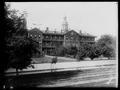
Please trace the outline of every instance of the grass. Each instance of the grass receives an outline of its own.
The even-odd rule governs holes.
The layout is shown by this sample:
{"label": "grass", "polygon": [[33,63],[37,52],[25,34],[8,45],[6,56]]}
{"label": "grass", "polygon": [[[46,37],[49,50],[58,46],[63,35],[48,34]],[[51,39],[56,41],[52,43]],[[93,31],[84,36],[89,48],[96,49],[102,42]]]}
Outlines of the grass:
{"label": "grass", "polygon": [[[53,56],[44,55],[46,56],[39,58],[32,58],[33,61],[31,61],[35,64],[46,63],[51,63]],[[58,57],[58,61],[56,62],[73,62],[77,61],[77,59],[68,57]],[[92,61],[102,60],[106,60],[104,59],[97,58],[93,60]],[[84,61],[90,61],[92,60],[84,59]],[[107,58],[107,60],[108,60],[108,59]],[[82,59],[82,61],[83,61],[83,60]]]}
{"label": "grass", "polygon": [[[33,61],[31,61],[35,64],[46,63],[51,63],[53,56],[49,56],[45,55],[45,57],[37,58],[32,58]],[[58,61],[56,62],[73,62],[77,61],[77,59],[64,57],[58,57]]]}

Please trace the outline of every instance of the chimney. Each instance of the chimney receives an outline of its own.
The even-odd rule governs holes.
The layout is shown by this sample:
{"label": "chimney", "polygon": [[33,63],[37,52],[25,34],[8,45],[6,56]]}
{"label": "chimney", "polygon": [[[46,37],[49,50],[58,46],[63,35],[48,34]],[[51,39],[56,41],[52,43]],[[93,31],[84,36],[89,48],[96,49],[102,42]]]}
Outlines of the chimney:
{"label": "chimney", "polygon": [[82,31],[80,29],[79,33],[82,34]]}
{"label": "chimney", "polygon": [[56,33],[56,29],[55,27],[54,33]]}
{"label": "chimney", "polygon": [[49,28],[47,26],[45,32],[48,32],[49,30]]}
{"label": "chimney", "polygon": [[47,26],[46,28],[47,32],[49,29]]}

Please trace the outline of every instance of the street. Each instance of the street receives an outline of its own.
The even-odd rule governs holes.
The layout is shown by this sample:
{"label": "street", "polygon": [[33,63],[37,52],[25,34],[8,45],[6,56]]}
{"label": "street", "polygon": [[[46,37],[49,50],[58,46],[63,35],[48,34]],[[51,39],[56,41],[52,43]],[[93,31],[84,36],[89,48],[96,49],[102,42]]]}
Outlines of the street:
{"label": "street", "polygon": [[117,82],[116,74],[117,76],[116,71],[116,65],[105,65],[107,66],[97,68],[81,70],[80,69],[71,71],[54,72],[48,73],[43,73],[31,75],[22,75],[18,77],[11,77],[13,78],[13,82],[11,84],[15,87],[22,87],[20,86],[25,87],[117,87],[117,85],[116,80]]}

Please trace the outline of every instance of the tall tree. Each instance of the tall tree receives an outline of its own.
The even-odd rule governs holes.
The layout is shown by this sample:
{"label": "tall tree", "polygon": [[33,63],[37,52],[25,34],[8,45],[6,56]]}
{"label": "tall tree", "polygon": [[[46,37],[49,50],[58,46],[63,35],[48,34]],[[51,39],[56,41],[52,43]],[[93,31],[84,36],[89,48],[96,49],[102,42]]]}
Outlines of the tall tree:
{"label": "tall tree", "polygon": [[102,55],[109,58],[110,57],[115,57],[115,53],[116,49],[115,51],[116,47],[115,49],[116,43],[116,42],[114,38],[112,37],[114,36],[108,35],[102,35],[101,37],[97,42],[97,46],[99,46],[102,54],[104,54]]}
{"label": "tall tree", "polygon": [[31,64],[31,60],[32,54],[37,52],[38,51],[36,45],[35,41],[34,41],[30,38],[28,36],[28,32],[26,28],[25,29],[26,25],[25,27],[26,24],[24,23],[25,19],[23,14],[20,16],[17,15],[17,11],[15,10],[9,10],[9,7],[5,5],[5,13],[6,11],[5,20],[5,29],[4,33],[5,33],[4,39],[5,43],[5,54],[8,56],[7,61],[8,59],[7,68],[11,67],[16,68],[17,73],[18,71],[18,69],[22,69],[27,67]]}

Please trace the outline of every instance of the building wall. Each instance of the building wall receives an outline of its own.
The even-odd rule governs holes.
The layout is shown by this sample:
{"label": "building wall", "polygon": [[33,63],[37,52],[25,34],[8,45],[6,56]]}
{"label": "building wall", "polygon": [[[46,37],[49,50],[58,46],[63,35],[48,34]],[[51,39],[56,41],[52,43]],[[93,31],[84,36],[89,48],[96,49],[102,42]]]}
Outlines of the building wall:
{"label": "building wall", "polygon": [[74,46],[78,47],[79,45],[79,34],[72,30],[73,31],[70,31],[64,35],[64,46]]}
{"label": "building wall", "polygon": [[80,44],[84,43],[93,44],[95,43],[95,37],[91,36],[79,36],[79,38]]}
{"label": "building wall", "polygon": [[39,47],[41,50],[42,51],[46,54],[51,55],[55,55],[56,51],[55,53],[56,48],[60,48],[58,47],[62,45],[65,46],[74,46],[79,47],[81,43],[88,43],[92,44],[95,43],[95,37],[91,36],[87,36],[78,34],[78,33],[73,30],[70,31],[64,34],[60,33],[55,33],[41,32],[40,30],[36,29],[32,30],[30,30],[29,35],[31,37],[38,42],[39,42],[39,46],[41,47]]}
{"label": "building wall", "polygon": [[55,49],[60,46],[63,45],[64,37],[64,35],[58,34],[44,33],[43,35],[42,48],[42,52],[43,50],[45,54],[47,54],[51,55],[55,54]]}
{"label": "building wall", "polygon": [[43,37],[42,32],[37,29],[32,29],[34,30],[29,31],[28,36],[32,38],[34,40],[39,43],[39,49],[42,50],[42,41]]}

